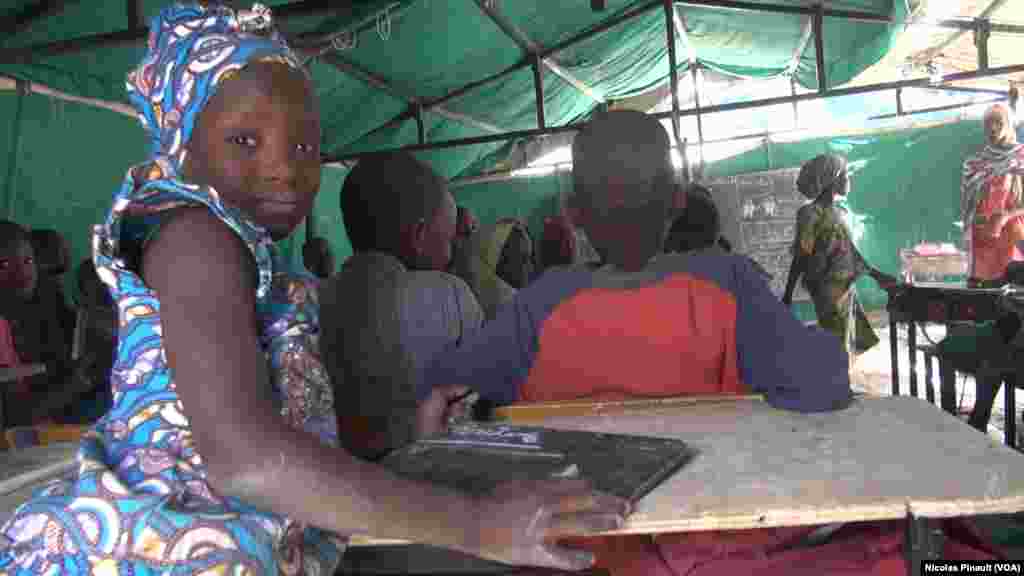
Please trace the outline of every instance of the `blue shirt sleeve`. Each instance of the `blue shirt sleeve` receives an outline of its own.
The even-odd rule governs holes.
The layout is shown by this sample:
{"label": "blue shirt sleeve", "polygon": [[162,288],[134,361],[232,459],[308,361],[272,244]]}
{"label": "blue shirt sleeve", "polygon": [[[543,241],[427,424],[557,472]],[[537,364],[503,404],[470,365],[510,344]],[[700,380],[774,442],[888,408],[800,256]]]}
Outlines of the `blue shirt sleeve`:
{"label": "blue shirt sleeve", "polygon": [[579,275],[571,272],[552,271],[544,275],[499,308],[494,319],[464,337],[460,343],[452,343],[436,355],[423,376],[428,389],[440,385],[463,385],[471,387],[483,397],[500,405],[510,404],[518,400],[520,387],[526,381],[539,347],[538,334],[540,325],[554,307],[575,291],[572,280]]}
{"label": "blue shirt sleeve", "polygon": [[805,327],[772,293],[766,280],[747,262],[738,259],[735,267],[734,288],[737,301],[736,339],[740,375],[743,381],[756,392],[764,395],[767,402],[778,408],[802,412],[832,411],[846,407],[852,400],[848,368],[848,356],[837,336],[815,327]]}

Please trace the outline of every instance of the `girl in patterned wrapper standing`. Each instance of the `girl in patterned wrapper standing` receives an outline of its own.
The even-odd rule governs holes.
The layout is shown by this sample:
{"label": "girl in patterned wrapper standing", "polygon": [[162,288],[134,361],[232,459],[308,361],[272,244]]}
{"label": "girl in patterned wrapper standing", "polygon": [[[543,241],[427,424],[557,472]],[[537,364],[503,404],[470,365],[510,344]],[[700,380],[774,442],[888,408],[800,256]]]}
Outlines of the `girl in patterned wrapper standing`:
{"label": "girl in patterned wrapper standing", "polygon": [[[252,11],[178,4],[164,10],[151,23],[147,53],[140,67],[128,76],[128,91],[154,144],[149,161],[130,169],[104,224],[95,228],[93,246],[96,270],[118,308],[118,350],[111,374],[114,406],[82,439],[75,480],[47,485],[0,529],[0,574],[333,574],[344,548],[343,534],[366,533],[447,547],[509,563],[579,569],[593,560],[588,555],[544,544],[562,530],[604,530],[620,525],[628,506],[571,481],[501,488],[496,496],[476,499],[403,480],[338,448],[329,384],[318,356],[318,310],[315,278],[289,273],[274,254],[272,242],[287,236],[309,214],[319,183],[319,114],[311,83],[295,55],[270,27],[270,11],[257,4]],[[454,388],[440,388],[421,405],[421,433],[438,432]]]}
{"label": "girl in patterned wrapper standing", "polygon": [[870,266],[859,253],[843,220],[843,214],[834,202],[850,193],[850,181],[846,159],[839,155],[827,154],[814,158],[802,167],[797,180],[797,189],[813,202],[801,207],[797,215],[797,227],[793,250],[793,257],[783,301],[786,305],[790,305],[797,280],[803,277],[803,283],[813,301],[819,325],[839,337],[844,347],[852,356],[866,351],[880,342],[857,298],[854,283],[862,274],[869,274],[883,289],[892,290],[899,286],[898,280]]}

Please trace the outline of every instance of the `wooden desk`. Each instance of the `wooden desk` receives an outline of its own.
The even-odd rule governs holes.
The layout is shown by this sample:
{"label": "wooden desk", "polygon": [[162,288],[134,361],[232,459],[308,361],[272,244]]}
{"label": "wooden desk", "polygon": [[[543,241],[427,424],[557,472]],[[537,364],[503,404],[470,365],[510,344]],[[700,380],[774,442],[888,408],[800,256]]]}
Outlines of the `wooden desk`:
{"label": "wooden desk", "polygon": [[[900,395],[898,348],[898,325],[903,323],[907,324],[910,395],[917,396],[916,352],[917,346],[917,323],[928,323],[949,324],[959,322],[981,322],[998,319],[1006,311],[999,301],[1005,293],[1003,289],[970,289],[960,283],[913,283],[902,293],[890,295],[887,306],[890,323],[890,347],[892,362],[892,396]],[[948,389],[940,391],[941,400],[947,409],[951,407],[952,394],[947,398]]]}
{"label": "wooden desk", "polygon": [[[1007,447],[995,443],[961,421],[914,397],[860,398],[848,409],[835,413],[801,414],[773,409],[764,402],[752,400],[723,401],[656,408],[610,410],[592,416],[555,416],[544,419],[540,425],[553,428],[680,438],[702,451],[694,461],[642,499],[624,526],[613,533],[642,534],[711,530],[726,530],[909,518],[914,540],[925,522],[938,518],[1024,512],[1024,458]],[[357,539],[353,547],[397,542]]]}

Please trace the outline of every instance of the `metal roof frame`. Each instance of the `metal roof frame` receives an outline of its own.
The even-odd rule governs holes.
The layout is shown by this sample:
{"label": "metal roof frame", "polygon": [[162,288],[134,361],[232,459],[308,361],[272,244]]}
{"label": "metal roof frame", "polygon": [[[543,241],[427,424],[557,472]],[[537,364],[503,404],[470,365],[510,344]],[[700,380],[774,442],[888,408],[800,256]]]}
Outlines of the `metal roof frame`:
{"label": "metal roof frame", "polygon": [[[373,133],[415,118],[418,125],[419,144],[393,149],[412,151],[438,149],[533,137],[578,130],[582,125],[546,126],[543,105],[543,71],[550,71],[598,104],[604,105],[604,97],[561,67],[554,57],[559,52],[640,16],[660,6],[664,11],[673,101],[671,111],[652,115],[658,119],[671,118],[679,147],[685,150],[686,143],[678,140],[678,119],[683,116],[696,116],[699,124],[702,116],[706,114],[804,101],[911,87],[942,87],[943,83],[1024,72],[1024,65],[988,68],[987,41],[990,33],[1024,33],[1024,27],[990,22],[988,18],[1005,0],[994,0],[979,18],[971,20],[953,19],[940,21],[934,24],[958,30],[957,35],[974,29],[979,47],[978,70],[948,75],[936,81],[921,78],[830,90],[825,72],[823,19],[827,17],[888,24],[888,17],[870,13],[828,9],[820,2],[813,6],[774,5],[740,0],[648,0],[634,5],[550,47],[538,46],[486,0],[473,1],[525,53],[519,62],[501,71],[463,86],[435,99],[424,99],[398,88],[375,72],[363,69],[337,53],[322,51],[316,55],[337,69],[408,103],[409,107]],[[675,51],[676,34],[680,33],[675,5],[708,7],[744,11],[807,15],[814,38],[818,87],[816,92],[705,107],[700,106],[699,94],[693,108],[680,111],[678,100],[678,63]],[[501,79],[527,67],[533,68],[538,128],[533,130],[506,131],[485,121],[445,109],[442,105],[475,89]],[[131,28],[110,33],[74,38],[46,44],[0,50],[0,63],[30,61],[42,57],[143,41],[148,31],[139,21],[139,0],[126,0],[126,14]],[[429,111],[492,133],[484,136],[434,142],[425,141],[422,119],[423,111]],[[274,8],[275,17],[283,21],[295,17],[338,12],[345,8],[330,0],[302,0]],[[38,19],[58,13],[68,1],[39,1],[19,13],[12,23],[4,23],[4,29],[22,30]],[[327,43],[343,31],[324,35],[311,32],[292,40],[302,48],[316,50],[315,44]],[[385,150],[354,154],[325,155],[322,161],[326,163],[356,159]],[[357,33],[373,25],[365,20],[354,28]],[[689,62],[691,72],[695,76],[699,63]]]}
{"label": "metal roof frame", "polygon": [[[1024,64],[994,68],[988,67],[987,52],[988,35],[979,35],[979,65],[977,70],[946,75],[938,79],[920,78],[835,89],[828,88],[824,62],[824,40],[823,21],[825,17],[840,17],[880,22],[888,21],[877,16],[830,10],[819,4],[813,7],[764,5],[730,0],[651,0],[598,24],[547,50],[533,53],[535,86],[538,90],[538,128],[491,135],[419,144],[384,150],[348,154],[324,155],[323,163],[349,162],[365,156],[399,150],[416,151],[440,149],[535,137],[580,130],[584,124],[578,123],[552,127],[543,126],[542,97],[539,74],[540,60],[552,55],[558,51],[653,9],[660,4],[663,8],[666,21],[666,35],[673,100],[671,111],[653,114],[658,119],[670,118],[681,149],[685,151],[685,143],[678,140],[678,119],[682,116],[696,116],[699,126],[702,115],[713,113],[770,106],[812,100],[914,87],[928,87],[943,88],[943,84],[952,82],[1024,72]],[[777,97],[706,107],[700,105],[698,93],[693,109],[680,110],[678,100],[678,64],[675,51],[676,18],[674,8],[675,4],[707,6],[741,10],[801,14],[810,16],[815,45],[816,67],[818,86],[817,92],[799,94],[794,90],[790,96]],[[463,87],[436,101],[435,105],[459,96],[470,90],[531,64],[532,59],[528,58],[501,73]],[[408,119],[401,114],[378,130]],[[897,92],[898,113],[903,114],[901,100]],[[697,70],[697,62],[689,67],[694,74]],[[993,0],[995,5],[1004,0]],[[985,14],[991,14],[991,5]],[[698,137],[703,144],[703,134]]]}

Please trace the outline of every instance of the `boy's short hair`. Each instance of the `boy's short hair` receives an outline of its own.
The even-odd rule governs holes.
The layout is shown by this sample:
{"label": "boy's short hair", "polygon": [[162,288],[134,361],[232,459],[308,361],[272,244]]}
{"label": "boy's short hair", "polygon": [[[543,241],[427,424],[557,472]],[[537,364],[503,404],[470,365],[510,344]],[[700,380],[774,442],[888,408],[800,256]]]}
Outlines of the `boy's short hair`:
{"label": "boy's short hair", "polygon": [[354,250],[358,252],[377,251],[392,252],[398,249],[399,233],[403,226],[414,224],[421,219],[429,220],[442,205],[447,189],[446,181],[430,167],[407,152],[393,152],[367,156],[359,161],[346,178],[341,191],[340,203],[345,229]]}
{"label": "boy's short hair", "polygon": [[711,195],[710,189],[698,184],[693,184],[687,191],[687,202],[686,207],[673,223],[665,243],[665,252],[684,252],[703,249],[714,245],[721,239],[721,222],[719,212]]}
{"label": "boy's short hair", "polygon": [[576,135],[573,144],[573,195],[568,199],[572,206],[589,208],[600,214],[608,214],[619,209],[658,207],[666,209],[671,199],[675,182],[675,172],[671,162],[669,137],[663,126],[652,117],[641,112],[621,110],[599,114]]}
{"label": "boy's short hair", "polygon": [[14,247],[22,243],[31,244],[31,239],[29,231],[18,223],[8,220],[0,220],[0,250],[5,251],[9,251]]}

